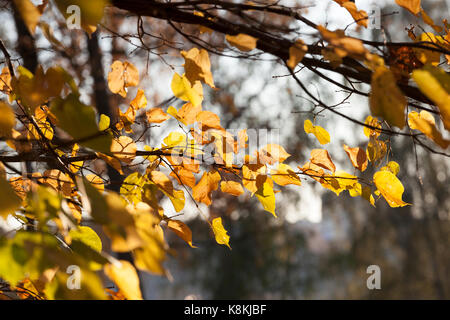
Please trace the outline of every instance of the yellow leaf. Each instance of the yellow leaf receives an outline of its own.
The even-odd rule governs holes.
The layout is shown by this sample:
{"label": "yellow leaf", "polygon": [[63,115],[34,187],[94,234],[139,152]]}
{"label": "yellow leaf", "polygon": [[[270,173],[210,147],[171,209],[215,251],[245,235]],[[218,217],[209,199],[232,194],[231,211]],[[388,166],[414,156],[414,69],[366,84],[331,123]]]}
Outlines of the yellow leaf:
{"label": "yellow leaf", "polygon": [[302,60],[308,49],[307,45],[305,45],[303,40],[299,39],[289,48],[289,59],[287,60],[287,64],[289,68],[294,69],[297,64]]}
{"label": "yellow leaf", "polygon": [[0,137],[11,137],[12,135],[12,129],[14,128],[16,120],[15,119],[15,115],[13,111],[9,105],[5,103],[0,101]]}
{"label": "yellow leaf", "polygon": [[291,184],[297,185],[301,186],[301,180],[290,166],[286,164],[280,163],[275,171],[273,168],[271,171],[271,177],[273,181],[279,185],[283,186]]}
{"label": "yellow leaf", "polygon": [[231,249],[230,245],[229,244],[229,240],[230,238],[223,226],[221,216],[217,218],[213,219],[211,226],[215,236],[215,239],[218,244],[223,244],[227,246]]}
{"label": "yellow leaf", "polygon": [[180,221],[169,219],[167,223],[167,227],[171,230],[187,243],[193,248],[197,248],[192,244],[192,233],[189,227],[184,223]]}
{"label": "yellow leaf", "polygon": [[185,60],[184,68],[186,72],[186,76],[190,83],[194,83],[198,80],[203,82],[213,88],[215,88],[212,74],[210,70],[211,66],[209,58],[208,53],[205,49],[192,48],[191,50],[187,51],[181,51],[181,54]]}
{"label": "yellow leaf", "polygon": [[367,125],[376,128],[376,129],[372,129],[372,128],[364,126],[363,131],[366,137],[370,138],[371,137],[377,138],[381,133],[381,131],[377,129],[381,129],[382,128],[381,123],[378,119],[370,115],[366,117],[365,124]]}
{"label": "yellow leaf", "polygon": [[335,172],[336,168],[327,150],[323,149],[314,149],[311,151],[311,155],[310,162],[318,166],[330,171]]}
{"label": "yellow leaf", "polygon": [[450,140],[444,139],[442,135],[436,127],[435,120],[431,113],[424,110],[419,113],[413,111],[409,113],[408,118],[408,123],[411,129],[419,130],[441,147],[441,148],[446,149],[450,144]]}
{"label": "yellow leaf", "polygon": [[439,109],[442,120],[446,129],[450,131],[450,76],[443,70],[439,68],[427,65],[424,68],[415,70],[413,71],[412,76],[414,80],[418,85],[420,90],[432,101],[436,104]]}
{"label": "yellow leaf", "polygon": [[103,179],[99,176],[95,174],[90,174],[86,175],[86,178],[93,186],[95,188],[99,191],[103,191],[104,189],[104,183]]}
{"label": "yellow leaf", "polygon": [[161,123],[165,121],[170,118],[168,114],[167,114],[160,108],[152,108],[146,112],[148,122],[151,123]]}
{"label": "yellow leaf", "polygon": [[389,69],[383,66],[379,66],[375,71],[372,76],[371,84],[372,90],[369,98],[371,113],[375,116],[383,117],[390,125],[398,127],[401,129],[405,126],[405,117],[404,115],[407,102],[405,97],[397,85],[394,75]]}
{"label": "yellow leaf", "polygon": [[[424,64],[430,64],[436,67],[440,63],[440,59],[441,53],[433,50],[429,50],[421,48],[414,48],[414,52],[418,59]],[[423,46],[433,48],[439,47],[441,45],[435,35],[430,32],[423,33],[418,37],[416,38],[416,42],[421,42]]]}
{"label": "yellow leaf", "polygon": [[263,206],[265,210],[273,214],[274,217],[278,217],[275,213],[275,209],[276,203],[275,194],[273,188],[273,183],[271,179],[267,177],[264,182],[255,193],[256,196]]}
{"label": "yellow leaf", "polygon": [[14,3],[27,27],[31,34],[34,35],[36,27],[40,19],[41,15],[41,13],[35,5],[29,0],[14,0]]}
{"label": "yellow leaf", "polygon": [[406,9],[412,13],[412,14],[416,15],[420,12],[421,6],[421,0],[395,0],[397,4],[398,5]]}
{"label": "yellow leaf", "polygon": [[317,28],[320,33],[325,40],[328,41],[335,54],[341,58],[343,58],[347,56],[351,56],[358,59],[365,59],[368,54],[369,54],[368,50],[364,47],[363,42],[359,39],[354,38],[345,36],[345,34],[343,30],[332,31],[328,30],[323,26],[319,25]]}
{"label": "yellow leaf", "polygon": [[400,167],[398,163],[394,161],[390,161],[387,165],[381,168],[380,167],[380,171],[388,171],[392,173],[397,176],[400,170]]}
{"label": "yellow leaf", "polygon": [[252,50],[256,48],[257,42],[258,39],[255,38],[246,34],[244,34],[240,33],[240,34],[234,36],[228,35],[226,35],[226,39],[229,44],[237,48],[241,51],[247,52]]}
{"label": "yellow leaf", "polygon": [[355,21],[358,25],[361,25],[367,28],[368,24],[368,16],[366,12],[362,10],[358,10],[354,2],[352,2],[348,0],[333,0],[336,2],[346,9],[351,15]]}
{"label": "yellow leaf", "polygon": [[242,182],[245,188],[249,190],[253,194],[260,188],[266,177],[266,173],[267,167],[261,164],[247,164],[242,166]]}
{"label": "yellow leaf", "polygon": [[102,153],[97,152],[96,155],[117,171],[122,175],[123,175],[123,172],[120,161],[119,160],[115,158]]}
{"label": "yellow leaf", "polygon": [[375,163],[376,162],[384,157],[387,151],[387,146],[385,142],[375,139],[377,138],[371,137],[368,144],[366,152],[369,160],[370,161]]}
{"label": "yellow leaf", "polygon": [[311,133],[315,135],[320,144],[325,145],[323,144],[328,144],[330,141],[330,136],[328,132],[323,128],[322,127],[313,125],[311,121],[308,119],[304,121],[304,129],[307,134]]}
{"label": "yellow leaf", "polygon": [[392,172],[388,171],[379,171],[374,174],[373,179],[374,183],[378,190],[388,203],[392,207],[400,207],[410,205],[402,200],[402,195],[404,191],[404,187],[400,181]]}
{"label": "yellow leaf", "polygon": [[159,224],[161,220],[153,213],[143,207],[137,210],[135,214],[137,232],[142,240],[142,246],[133,250],[133,255],[135,259],[135,263],[137,268],[144,270],[153,274],[164,275],[165,271],[163,267],[163,263],[166,257],[166,244],[164,240],[163,230]]}
{"label": "yellow leaf", "polygon": [[200,81],[195,81],[193,85],[188,79],[184,73],[181,77],[178,73],[175,73],[172,80],[171,84],[171,88],[174,95],[178,98],[184,101],[190,101],[195,107],[201,104],[203,100],[203,89]]}
{"label": "yellow leaf", "polygon": [[3,93],[9,94],[11,90],[11,81],[12,79],[9,68],[6,65],[2,70],[2,71],[0,75],[0,91],[5,92]]}
{"label": "yellow leaf", "polygon": [[[127,252],[142,246],[143,245],[143,241],[138,233],[133,217],[127,210],[123,200],[117,193],[108,193],[106,197],[107,215],[107,220],[109,224],[104,227],[105,232],[111,240],[111,247],[113,251],[120,252]],[[104,214],[101,212],[96,212],[93,205],[92,215]],[[93,189],[98,193],[94,188],[90,187]]]}
{"label": "yellow leaf", "polygon": [[105,274],[116,284],[127,299],[132,300],[143,300],[142,296],[139,283],[139,278],[137,273],[135,269],[131,263],[125,260],[121,260],[117,263],[111,264],[107,264],[104,268]]}
{"label": "yellow leaf", "polygon": [[22,201],[20,197],[16,195],[16,194],[11,186],[8,181],[3,178],[0,178],[0,216],[6,219],[9,214],[13,214],[15,210],[19,209],[22,203]]}
{"label": "yellow leaf", "polygon": [[367,155],[365,151],[361,148],[358,147],[352,148],[349,147],[345,144],[344,143],[343,148],[347,154],[353,166],[362,172],[367,168],[368,162]]}
{"label": "yellow leaf", "polygon": [[356,188],[360,189],[362,186],[357,187],[358,183],[359,185],[357,177],[346,172],[341,170],[337,170],[333,175],[329,176],[324,176],[324,182],[322,182],[322,187],[329,189],[339,195],[342,191],[347,190],[351,193],[352,196],[355,196],[355,191],[351,190]]}
{"label": "yellow leaf", "polygon": [[211,172],[205,172],[199,182],[192,189],[192,195],[195,200],[203,203],[209,206],[211,203],[211,193],[218,189],[219,183],[221,179],[219,172],[215,171]]}
{"label": "yellow leaf", "polygon": [[108,85],[111,92],[120,94],[122,97],[126,97],[127,92],[126,89],[127,87],[136,86],[139,84],[139,73],[134,65],[127,61],[123,62],[116,60],[111,66],[111,70],[108,75]]}
{"label": "yellow leaf", "polygon": [[222,181],[220,185],[221,189],[222,192],[226,193],[236,196],[238,196],[245,192],[244,191],[242,186],[239,182],[228,180],[230,181]]}
{"label": "yellow leaf", "polygon": [[142,89],[138,89],[138,91],[135,98],[131,101],[130,105],[135,109],[133,110],[138,110],[147,106],[147,99],[146,99],[144,91]]}
{"label": "yellow leaf", "polygon": [[100,252],[102,251],[102,243],[100,238],[95,231],[91,228],[87,226],[80,226],[76,229],[74,229],[70,230],[69,235],[72,241],[73,240],[78,240],[84,243],[88,246],[95,250],[95,251]]}
{"label": "yellow leaf", "polygon": [[111,153],[117,158],[122,161],[126,163],[130,163],[135,158],[137,149],[136,143],[133,140],[133,139],[127,136],[121,136],[117,139],[112,140],[111,149]]}

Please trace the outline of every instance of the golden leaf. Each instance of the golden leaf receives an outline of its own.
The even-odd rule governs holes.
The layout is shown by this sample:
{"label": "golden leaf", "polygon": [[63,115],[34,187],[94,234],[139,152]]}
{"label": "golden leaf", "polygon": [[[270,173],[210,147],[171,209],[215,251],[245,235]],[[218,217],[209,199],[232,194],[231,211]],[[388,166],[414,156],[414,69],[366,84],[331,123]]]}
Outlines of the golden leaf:
{"label": "golden leaf", "polygon": [[307,45],[305,45],[303,40],[299,39],[297,39],[295,43],[289,48],[289,59],[287,60],[287,64],[289,68],[294,69],[297,64],[302,60],[308,49]]}
{"label": "golden leaf", "polygon": [[420,12],[421,6],[421,0],[395,0],[397,4],[398,5],[406,9],[412,13],[412,14],[416,15]]}
{"label": "golden leaf", "polygon": [[130,163],[135,158],[137,149],[136,143],[133,140],[133,139],[127,136],[121,136],[117,139],[112,140],[111,149],[111,153],[117,158],[122,161],[126,163]]}
{"label": "golden leaf", "polygon": [[304,121],[304,129],[307,134],[311,133],[315,135],[320,144],[325,145],[323,144],[328,144],[330,141],[330,136],[328,132],[323,128],[321,126],[317,126],[313,125],[311,121],[308,119]]}
{"label": "golden leaf", "polygon": [[120,94],[122,97],[126,97],[127,94],[126,87],[137,86],[139,82],[139,73],[137,69],[134,65],[127,61],[123,62],[116,60],[111,66],[111,70],[108,75],[108,85],[111,92]]}
{"label": "golden leaf", "polygon": [[336,168],[327,150],[323,149],[314,149],[311,151],[311,155],[310,162],[316,165],[332,172],[335,172]]}
{"label": "golden leaf", "polygon": [[146,112],[146,114],[148,122],[153,123],[161,123],[165,121],[171,117],[160,108],[152,108]]}
{"label": "golden leaf", "polygon": [[131,263],[125,260],[121,260],[116,263],[105,265],[104,270],[106,275],[119,287],[120,291],[124,294],[127,299],[132,300],[143,300],[142,296],[139,283],[139,278],[137,273],[135,269]]}
{"label": "golden leaf", "polygon": [[240,33],[240,34],[234,36],[230,35],[226,35],[226,39],[229,44],[237,48],[241,51],[247,52],[252,50],[256,48],[257,43],[257,39],[249,35]]}
{"label": "golden leaf", "polygon": [[210,172],[205,172],[199,182],[192,189],[192,195],[195,200],[203,203],[209,206],[211,203],[211,193],[218,189],[219,183],[221,179],[219,172],[215,171]]}
{"label": "golden leaf", "polygon": [[211,226],[215,236],[215,239],[218,244],[223,244],[227,246],[231,249],[230,245],[229,244],[229,240],[230,238],[223,226],[221,216],[217,218],[213,219]]}
{"label": "golden leaf", "polygon": [[225,193],[232,194],[230,195],[238,196],[245,192],[242,186],[239,182],[228,180],[230,181],[222,181],[220,185],[221,191]]}
{"label": "golden leaf", "polygon": [[450,140],[444,139],[442,135],[436,127],[435,120],[431,113],[423,110],[419,114],[415,111],[410,112],[408,116],[408,123],[411,129],[419,130],[423,133],[442,148],[445,149],[450,145]]}
{"label": "golden leaf", "polygon": [[171,230],[187,243],[188,243],[190,247],[195,248],[196,248],[192,243],[192,232],[188,226],[184,223],[181,221],[169,219],[167,223],[167,227]]}
{"label": "golden leaf", "polygon": [[184,69],[185,67],[186,75],[191,84],[198,80],[203,82],[213,88],[215,87],[212,74],[210,70],[211,66],[209,58],[208,53],[205,49],[192,48],[191,50],[187,51],[181,51],[181,54],[185,60]]}
{"label": "golden leaf", "polygon": [[402,195],[404,191],[404,187],[400,181],[392,172],[388,171],[379,171],[374,174],[373,179],[374,183],[378,190],[388,203],[392,207],[402,207],[410,204],[404,202],[402,199]]}
{"label": "golden leaf", "polygon": [[271,177],[273,181],[279,185],[283,186],[291,184],[297,185],[301,186],[301,180],[290,166],[286,164],[280,163],[277,167],[276,169],[272,169],[270,173],[271,173]]}
{"label": "golden leaf", "polygon": [[372,75],[371,86],[372,90],[369,99],[371,111],[372,115],[383,117],[390,125],[398,127],[401,129],[405,126],[405,117],[404,115],[407,102],[405,97],[397,85],[393,73],[387,68],[383,66],[379,66]]}

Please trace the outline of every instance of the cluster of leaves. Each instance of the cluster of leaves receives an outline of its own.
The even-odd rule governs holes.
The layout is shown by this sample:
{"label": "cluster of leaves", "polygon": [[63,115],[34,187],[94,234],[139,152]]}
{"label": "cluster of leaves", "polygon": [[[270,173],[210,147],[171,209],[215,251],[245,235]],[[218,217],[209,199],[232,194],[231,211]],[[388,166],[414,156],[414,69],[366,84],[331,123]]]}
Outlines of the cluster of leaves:
{"label": "cluster of leaves", "polygon": [[[360,61],[372,70],[370,102],[371,114],[362,125],[368,139],[367,148],[342,146],[360,177],[337,169],[328,151],[324,149],[312,149],[309,161],[296,170],[286,163],[290,155],[282,146],[270,143],[250,152],[245,128],[234,134],[223,128],[218,115],[202,107],[204,88],[215,88],[208,52],[201,47],[179,52],[184,61],[184,74],[174,73],[170,87],[175,97],[185,102],[181,108],[149,108],[144,91],[140,87],[125,113],[119,110],[119,119],[114,124],[106,114],[98,115],[93,107],[83,103],[75,81],[63,67],[39,68],[33,72],[20,66],[15,69],[10,62],[3,68],[0,80],[0,90],[9,97],[9,103],[1,102],[0,135],[6,142],[11,151],[0,156],[0,216],[5,219],[12,215],[25,226],[11,237],[0,238],[0,277],[21,293],[49,299],[92,298],[142,299],[137,269],[160,275],[166,274],[163,264],[170,250],[163,234],[167,230],[172,231],[194,249],[192,233],[186,224],[171,217],[183,210],[188,196],[211,228],[217,243],[230,247],[229,238],[220,217],[212,219],[203,213],[200,204],[211,206],[215,190],[238,197],[246,191],[258,199],[264,209],[276,217],[276,186],[301,185],[301,177],[311,178],[338,195],[347,190],[352,197],[361,196],[375,206],[376,198],[383,197],[392,208],[408,205],[402,198],[404,188],[397,176],[401,167],[389,158],[389,141],[382,138],[384,133],[392,134],[392,127],[417,129],[445,150],[450,142],[443,138],[431,113],[425,110],[405,114],[408,102],[398,85],[411,77],[426,97],[436,105],[445,128],[450,131],[450,76],[438,66],[442,54],[435,45],[449,49],[449,25],[444,21],[444,28],[435,25],[420,7],[420,1],[396,1],[414,14],[418,14],[439,33],[445,30],[446,37],[427,33],[413,39],[423,47],[406,49],[408,58],[411,53],[418,61],[415,68],[404,70],[405,59],[398,52],[397,62],[389,65],[379,56],[369,51],[361,40],[346,36],[343,30],[331,31],[322,26],[316,27],[327,46],[322,49],[323,58],[337,68],[347,56]],[[113,61],[108,77],[108,85],[111,92],[127,98],[129,88],[139,86],[139,70],[129,61]],[[177,124],[183,130],[169,132],[159,146],[142,145],[133,135],[133,128],[138,125],[148,128],[167,121]],[[39,25],[48,37],[46,26],[38,21],[45,7],[36,7],[28,0],[14,0],[31,32]],[[114,183],[92,168],[95,161],[103,161],[125,177],[118,194],[104,187]],[[88,32],[94,32],[106,2],[93,6],[85,1],[78,1],[84,6],[82,26]],[[304,59],[309,47],[299,38],[290,49],[286,64],[295,79],[294,69]],[[246,34],[226,35],[226,42],[241,51],[247,52],[257,48],[258,39]],[[330,134],[313,120],[304,121],[304,132],[314,135],[322,146],[330,143]],[[82,270],[82,290],[67,289],[67,267],[77,264]],[[348,1],[336,1],[348,11],[359,25],[367,27],[367,14]],[[42,172],[20,172],[11,162],[45,162],[48,169]],[[103,247],[106,240],[114,252],[131,252],[135,265],[127,261],[114,259]],[[121,292],[105,291],[97,273],[101,270],[116,284]],[[174,207],[170,214],[164,211],[161,202],[167,197]],[[361,176],[370,164],[375,172],[369,181]],[[142,173],[132,169],[139,164],[145,168]],[[236,164],[237,155],[245,154],[240,164]],[[63,9],[67,1],[55,1]]]}

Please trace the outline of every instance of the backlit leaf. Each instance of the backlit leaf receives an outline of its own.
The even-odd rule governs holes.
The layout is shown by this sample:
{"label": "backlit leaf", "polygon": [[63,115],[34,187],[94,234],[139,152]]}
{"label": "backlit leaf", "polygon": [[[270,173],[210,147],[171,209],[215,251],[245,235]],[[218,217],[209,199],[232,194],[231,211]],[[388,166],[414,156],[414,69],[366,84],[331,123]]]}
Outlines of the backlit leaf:
{"label": "backlit leaf", "polygon": [[229,44],[237,48],[241,51],[247,52],[252,50],[256,48],[257,40],[257,39],[249,35],[240,33],[240,34],[234,36],[230,35],[226,35],[226,39]]}
{"label": "backlit leaf", "polygon": [[379,171],[374,174],[373,179],[374,183],[378,190],[388,203],[392,207],[402,207],[408,205],[410,205],[402,200],[402,196],[404,191],[404,187],[400,181],[392,172],[388,171]]}
{"label": "backlit leaf", "polygon": [[135,269],[131,263],[125,260],[121,260],[117,262],[119,263],[109,264],[104,267],[105,274],[116,284],[127,299],[132,300],[143,300],[142,296],[139,283],[139,278],[137,273]]}
{"label": "backlit leaf", "polygon": [[450,131],[450,76],[443,70],[439,68],[428,65],[421,69],[414,70],[412,74],[413,79],[418,85],[420,90],[432,101],[436,104],[439,109],[442,120],[446,129]]}
{"label": "backlit leaf", "polygon": [[229,244],[229,240],[230,238],[223,226],[221,217],[219,217],[214,219],[213,218],[211,226],[215,236],[215,239],[218,244],[222,244],[228,246],[231,250],[231,248]]}
{"label": "backlit leaf", "polygon": [[442,135],[436,127],[435,120],[431,113],[423,110],[419,113],[415,111],[410,112],[408,116],[408,123],[411,129],[419,130],[441,147],[445,150],[450,144],[450,140],[444,139]]}
{"label": "backlit leaf", "polygon": [[316,165],[332,172],[335,172],[336,168],[327,150],[323,149],[314,149],[311,151],[311,155],[310,162]]}
{"label": "backlit leaf", "polygon": [[184,223],[182,221],[169,219],[167,223],[167,227],[171,230],[187,243],[193,248],[195,248],[192,243],[192,233],[189,227]]}
{"label": "backlit leaf", "polygon": [[365,151],[359,147],[351,148],[345,144],[344,143],[343,148],[347,154],[353,166],[362,172],[367,168],[368,162],[367,155]]}
{"label": "backlit leaf", "polygon": [[387,68],[383,66],[379,66],[373,74],[371,83],[372,89],[369,100],[372,115],[384,118],[390,125],[398,127],[401,129],[405,126],[405,117],[404,115],[407,102],[405,97],[397,85],[393,73]]}
{"label": "backlit leaf", "polygon": [[315,135],[320,144],[325,145],[323,144],[328,144],[330,141],[330,136],[328,132],[323,128],[322,127],[313,125],[311,121],[308,119],[304,121],[304,129],[306,133],[311,133]]}

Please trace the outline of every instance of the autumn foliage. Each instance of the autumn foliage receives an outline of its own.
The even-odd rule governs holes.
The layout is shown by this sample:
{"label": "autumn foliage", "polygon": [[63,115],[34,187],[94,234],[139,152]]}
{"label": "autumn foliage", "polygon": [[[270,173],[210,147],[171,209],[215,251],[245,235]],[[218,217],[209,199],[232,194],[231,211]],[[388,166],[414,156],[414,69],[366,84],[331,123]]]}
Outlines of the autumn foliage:
{"label": "autumn foliage", "polygon": [[[210,53],[199,45],[179,52],[180,63],[184,63],[184,73],[173,73],[171,82],[164,84],[183,105],[179,108],[148,105],[148,95],[140,85],[140,70],[129,61],[113,61],[106,78],[109,92],[129,100],[127,111],[118,110],[117,120],[84,103],[75,78],[61,66],[31,70],[11,62],[7,49],[2,44],[5,61],[0,80],[0,88],[6,101],[0,102],[0,136],[8,148],[0,156],[0,216],[5,219],[12,216],[23,224],[23,228],[0,239],[0,275],[20,298],[65,299],[142,299],[137,270],[163,276],[167,274],[164,265],[171,252],[165,233],[173,232],[195,250],[195,236],[187,224],[173,217],[182,212],[188,202],[193,202],[216,242],[229,248],[234,245],[220,216],[212,219],[205,210],[213,203],[218,192],[238,197],[245,193],[257,199],[264,210],[277,218],[277,194],[287,185],[297,186],[300,193],[305,180],[318,184],[339,196],[346,192],[352,197],[362,197],[373,207],[385,201],[391,208],[412,205],[404,201],[404,187],[398,177],[402,165],[391,158],[389,151],[392,136],[404,134],[425,144],[418,136],[424,135],[432,146],[446,150],[450,144],[442,130],[450,131],[450,77],[444,64],[450,64],[450,25],[445,21],[435,24],[421,8],[420,1],[402,1],[396,3],[419,17],[436,31],[411,38],[411,44],[392,49],[389,62],[362,40],[347,36],[344,30],[330,30],[323,26],[314,26],[321,44],[320,50],[297,38],[285,49],[288,54],[283,61],[289,74],[302,86],[295,70],[313,50],[333,70],[339,71],[350,59],[370,74],[368,100],[371,115],[359,123],[366,138],[366,147],[342,145],[342,153],[356,170],[351,173],[340,170],[326,146],[333,143],[333,132],[326,131],[327,123],[313,116],[303,122],[303,128],[315,145],[306,163],[290,163],[289,146],[269,143],[250,151],[246,128],[234,133],[224,128],[220,117],[203,102],[207,91],[220,89],[215,86]],[[48,2],[38,7],[28,0],[14,0],[31,34],[40,27],[51,43],[57,44],[40,18]],[[89,33],[95,32],[106,4],[126,8],[122,1],[100,1],[94,5],[87,1],[77,1],[81,7],[83,29]],[[182,129],[166,133],[158,145],[144,145],[134,133],[136,127],[155,128],[168,121]],[[265,49],[255,34],[225,34],[224,45],[244,53]],[[117,192],[110,189],[112,182],[108,176],[92,169],[92,162],[103,162],[124,177]],[[362,28],[367,27],[368,16],[351,1],[336,1]],[[66,269],[71,265],[80,266],[82,273],[81,290],[70,290],[66,284],[68,276]],[[214,19],[197,12],[193,16],[204,22],[202,33],[216,33]],[[13,163],[42,162],[44,169],[28,172]],[[101,272],[117,285],[119,292],[103,288]],[[116,259],[111,252],[130,253],[133,262]],[[315,104],[339,114],[314,95]],[[68,1],[55,0],[63,15]],[[167,198],[173,207],[165,211],[160,203]],[[136,95],[130,96],[129,89],[137,89]],[[103,250],[106,240],[111,251]],[[138,164],[144,167],[144,171],[136,170]],[[367,176],[368,167],[375,172]],[[431,108],[421,107],[425,101]]]}

